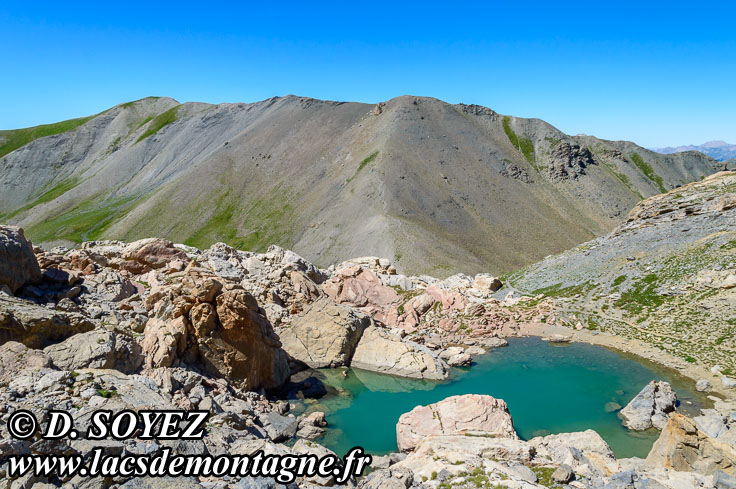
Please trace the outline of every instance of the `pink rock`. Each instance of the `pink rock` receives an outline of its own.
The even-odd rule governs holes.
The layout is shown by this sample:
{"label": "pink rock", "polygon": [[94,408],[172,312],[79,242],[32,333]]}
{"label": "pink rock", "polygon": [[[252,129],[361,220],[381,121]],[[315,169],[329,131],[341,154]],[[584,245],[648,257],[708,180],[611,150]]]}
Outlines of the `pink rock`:
{"label": "pink rock", "polygon": [[373,306],[381,310],[400,302],[400,298],[395,290],[382,284],[380,280],[373,272],[363,269],[355,270],[355,266],[339,271],[338,277],[327,282],[323,287],[324,292],[336,302],[351,305],[355,307]]}
{"label": "pink rock", "polygon": [[504,438],[519,439],[513,427],[513,421],[505,401],[484,395],[469,394],[460,396],[451,396],[437,403],[424,406],[417,406],[411,411],[402,415],[397,425],[397,443],[400,451],[405,452],[413,450],[422,439],[431,435],[474,433]]}
{"label": "pink rock", "polygon": [[443,289],[435,285],[434,285],[427,288],[427,294],[431,295],[434,299],[442,303],[444,310],[464,310],[468,303],[467,299],[463,295],[456,291],[451,292]]}

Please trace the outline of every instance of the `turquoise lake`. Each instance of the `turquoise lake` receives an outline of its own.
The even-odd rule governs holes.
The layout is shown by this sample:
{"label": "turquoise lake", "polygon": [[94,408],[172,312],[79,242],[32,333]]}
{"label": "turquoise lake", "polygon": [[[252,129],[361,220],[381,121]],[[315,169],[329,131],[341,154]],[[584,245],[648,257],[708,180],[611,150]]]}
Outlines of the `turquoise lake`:
{"label": "turquoise lake", "polygon": [[707,401],[703,395],[695,391],[693,382],[674,372],[638,358],[588,344],[555,345],[536,338],[515,338],[509,340],[509,345],[476,358],[472,367],[455,369],[451,380],[440,382],[407,379],[351,369],[345,379],[340,369],[320,370],[316,373],[328,388],[329,393],[320,399],[307,401],[296,407],[295,411],[324,411],[329,425],[327,433],[319,442],[343,456],[353,446],[362,446],[368,453],[381,454],[396,451],[395,426],[400,415],[417,406],[436,402],[453,395],[468,394],[487,394],[507,401],[516,430],[522,439],[529,439],[539,435],[594,429],[606,440],[619,458],[632,456],[645,457],[659,435],[659,431],[631,432],[623,427],[612,402],[624,407],[650,380],[667,380],[677,392],[679,404],[678,410],[693,415]]}

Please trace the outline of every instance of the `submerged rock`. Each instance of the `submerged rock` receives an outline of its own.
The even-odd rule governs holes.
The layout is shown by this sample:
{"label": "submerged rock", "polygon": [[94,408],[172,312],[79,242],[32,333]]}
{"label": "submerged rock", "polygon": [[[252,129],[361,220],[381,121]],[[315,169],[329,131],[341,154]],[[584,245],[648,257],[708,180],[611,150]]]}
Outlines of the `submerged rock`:
{"label": "submerged rock", "polygon": [[667,422],[667,415],[675,410],[677,401],[675,393],[667,382],[659,381],[651,381],[642,391],[629,402],[629,404],[620,411],[620,417],[622,418],[624,426],[630,429],[639,431],[648,429],[652,427],[662,430]]}

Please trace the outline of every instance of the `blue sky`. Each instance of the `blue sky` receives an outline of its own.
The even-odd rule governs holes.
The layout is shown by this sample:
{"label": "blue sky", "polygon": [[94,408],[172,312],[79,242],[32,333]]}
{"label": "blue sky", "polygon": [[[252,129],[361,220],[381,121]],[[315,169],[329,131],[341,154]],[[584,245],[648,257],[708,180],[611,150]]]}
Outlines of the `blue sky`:
{"label": "blue sky", "polygon": [[63,2],[19,2],[4,0],[0,6],[0,42],[3,71],[0,81],[0,129],[30,126],[95,113],[121,102],[152,95],[168,95],[180,101],[251,102],[277,95],[295,94],[325,99],[375,103],[403,94],[431,96],[451,102],[477,103],[511,115],[543,118],[567,133],[589,133],[607,139],[629,139],[646,146],[680,145],[720,138],[736,144],[736,7],[727,3],[617,2],[603,5],[598,2],[417,2],[263,3]]}

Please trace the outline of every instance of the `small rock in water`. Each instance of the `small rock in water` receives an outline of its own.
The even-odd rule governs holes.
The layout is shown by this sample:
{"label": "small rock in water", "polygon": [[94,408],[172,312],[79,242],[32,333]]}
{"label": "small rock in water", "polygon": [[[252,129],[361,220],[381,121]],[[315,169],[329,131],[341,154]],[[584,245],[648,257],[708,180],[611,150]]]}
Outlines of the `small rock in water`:
{"label": "small rock in water", "polygon": [[618,411],[623,408],[622,407],[622,406],[616,402],[611,402],[605,403],[604,409],[606,413],[610,413]]}
{"label": "small rock in water", "polygon": [[701,379],[696,382],[696,389],[697,391],[702,392],[708,391],[712,389],[712,385],[708,379]]}

